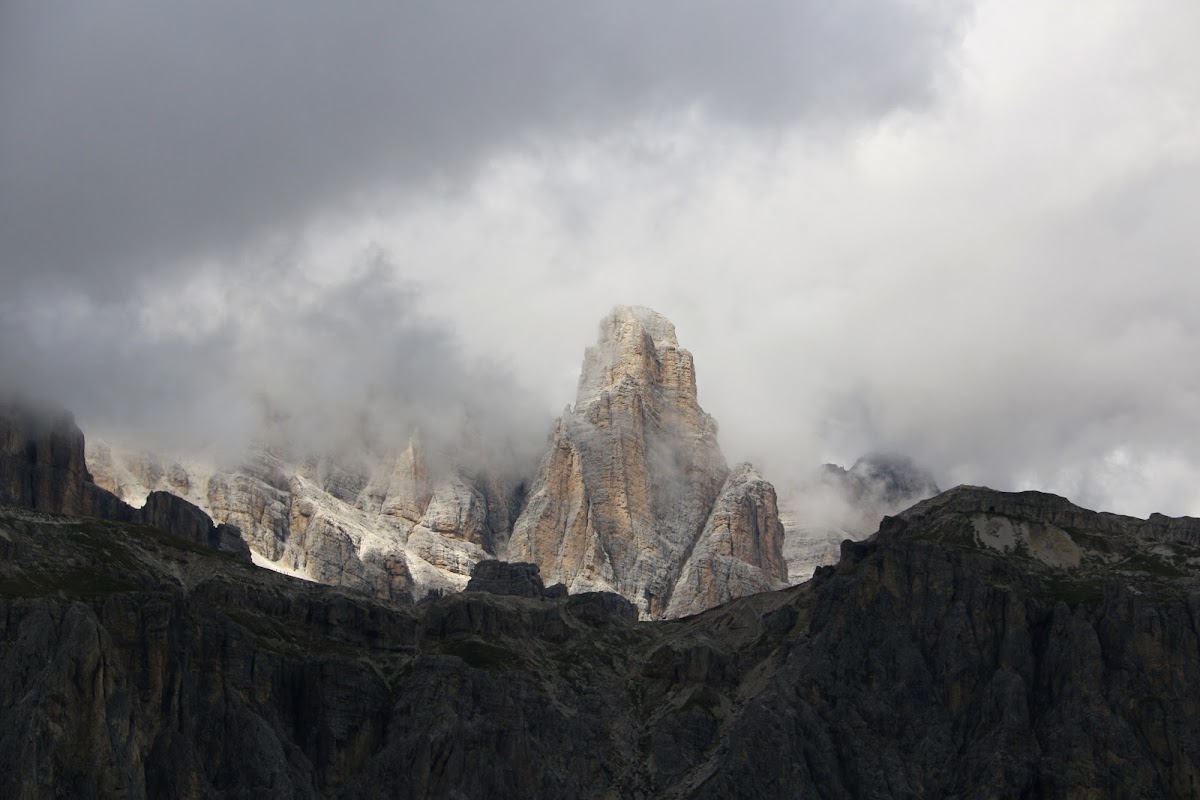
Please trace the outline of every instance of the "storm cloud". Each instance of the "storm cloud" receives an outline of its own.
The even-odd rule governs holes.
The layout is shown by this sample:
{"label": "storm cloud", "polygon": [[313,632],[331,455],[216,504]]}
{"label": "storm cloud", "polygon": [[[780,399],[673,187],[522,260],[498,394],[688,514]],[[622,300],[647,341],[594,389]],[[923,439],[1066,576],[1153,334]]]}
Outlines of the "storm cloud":
{"label": "storm cloud", "polygon": [[776,483],[801,480],[824,460],[848,465],[867,451],[904,452],[932,470],[943,487],[963,482],[1058,491],[1090,506],[1134,513],[1200,514],[1200,275],[1194,210],[1200,207],[1200,58],[1191,41],[1200,13],[1190,2],[763,3],[531,3],[358,6],[352,11],[264,4],[172,10],[96,4],[64,14],[42,4],[0,11],[0,374],[75,409],[84,423],[134,434],[186,430],[190,439],[252,435],[262,396],[284,404],[302,429],[367,408],[393,424],[474,417],[484,429],[540,444],[547,418],[573,399],[581,355],[614,303],[648,304],[670,317],[696,360],[701,403],[718,419],[727,457],[752,459]]}
{"label": "storm cloud", "polygon": [[794,3],[783,0],[566,3],[544,0],[456,3],[374,2],[339,5],[303,2],[5,4],[0,33],[0,228],[7,284],[48,277],[96,293],[179,264],[183,257],[229,254],[265,235],[284,235],[313,218],[369,212],[376,194],[421,183],[425,191],[447,190],[490,156],[505,149],[595,135],[637,119],[692,110],[749,125],[782,126],[800,119],[861,119],[928,100],[931,74],[959,17],[953,3],[918,6],[896,0]]}
{"label": "storm cloud", "polygon": [[427,318],[419,309],[417,290],[394,279],[390,266],[377,254],[366,254],[335,286],[319,285],[286,269],[203,275],[176,292],[150,295],[127,303],[96,303],[72,299],[7,309],[0,321],[0,338],[13,344],[0,349],[0,373],[21,400],[75,410],[86,430],[130,446],[168,453],[203,455],[216,461],[236,463],[250,442],[264,439],[298,457],[358,450],[357,456],[378,456],[402,446],[418,428],[435,463],[451,459],[466,467],[530,469],[551,420],[543,407],[506,370],[463,352],[445,323]]}

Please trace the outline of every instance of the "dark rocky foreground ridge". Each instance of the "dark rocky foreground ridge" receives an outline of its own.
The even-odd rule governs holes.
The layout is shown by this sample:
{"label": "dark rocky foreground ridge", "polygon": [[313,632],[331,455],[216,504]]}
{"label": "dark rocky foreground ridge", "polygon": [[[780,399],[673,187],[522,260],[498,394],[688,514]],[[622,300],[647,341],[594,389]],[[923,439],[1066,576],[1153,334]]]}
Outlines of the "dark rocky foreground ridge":
{"label": "dark rocky foreground ridge", "polygon": [[251,561],[250,550],[237,527],[223,524],[216,525],[202,509],[168,492],[158,491],[149,493],[142,508],[134,508],[96,484],[85,463],[84,435],[68,412],[42,412],[28,405],[3,400],[0,404],[0,502],[42,511],[145,525],[186,539],[195,544],[225,552],[247,562]]}
{"label": "dark rocky foreground ridge", "polygon": [[628,602],[609,594],[517,598],[473,591],[418,605],[394,604],[280,576],[143,525],[50,515],[12,506],[0,509],[0,797],[961,797],[1195,797],[1200,790],[1200,520],[1143,520],[1088,512],[1052,495],[959,487],[892,518],[868,542],[845,544],[842,561],[797,588],[747,597],[682,621],[638,623]]}

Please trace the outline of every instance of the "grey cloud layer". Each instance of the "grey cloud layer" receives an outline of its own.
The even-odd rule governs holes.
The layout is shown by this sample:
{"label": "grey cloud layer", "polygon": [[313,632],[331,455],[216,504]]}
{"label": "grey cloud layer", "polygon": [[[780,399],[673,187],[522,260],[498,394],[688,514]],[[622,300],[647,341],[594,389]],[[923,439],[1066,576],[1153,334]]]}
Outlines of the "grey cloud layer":
{"label": "grey cloud layer", "polygon": [[[1200,7],[1163,0],[1148,13],[1134,3],[1106,2],[1097,8],[995,1],[955,57],[966,64],[958,81],[927,114],[900,114],[840,142],[818,141],[802,132],[768,147],[761,136],[703,129],[663,135],[673,147],[649,168],[618,146],[508,168],[471,203],[409,217],[381,236],[397,251],[422,255],[411,266],[435,305],[464,304],[480,309],[458,325],[464,339],[524,360],[556,398],[570,397],[570,375],[547,372],[576,362],[595,320],[613,303],[635,299],[668,315],[696,357],[701,403],[722,422],[722,444],[730,458],[751,457],[773,481],[804,473],[824,459],[847,464],[870,449],[905,452],[933,469],[944,486],[964,482],[1059,491],[1087,505],[1133,513],[1200,514],[1200,327],[1194,310],[1200,300],[1200,235],[1192,218],[1200,199],[1200,57],[1185,32],[1200,23]],[[454,281],[422,266],[436,253]],[[1012,57],[1012,31],[1028,35],[1020,57]],[[480,242],[460,236],[465,229],[489,232]]]}
{"label": "grey cloud layer", "polygon": [[[1191,0],[1101,0],[1087,4],[979,0],[961,37],[959,4],[892,2],[617,3],[438,4],[295,10],[291,4],[195,5],[184,12],[93,3],[61,17],[47,4],[0,11],[0,374],[73,406],[85,421],[198,437],[251,435],[259,391],[286,405],[297,426],[333,436],[361,407],[397,425],[480,414],[480,428],[540,447],[544,410],[568,403],[596,322],[615,303],[647,303],[671,317],[696,358],[702,404],[720,420],[727,455],[752,458],[776,481],[877,449],[904,451],[934,469],[943,486],[963,481],[1058,490],[1085,504],[1129,512],[1200,513],[1200,392],[1196,210],[1200,204],[1200,58],[1192,40],[1200,10]],[[388,257],[378,272],[350,269],[370,246]],[[511,365],[519,381],[481,364]]]}
{"label": "grey cloud layer", "polygon": [[186,255],[231,250],[263,233],[366,203],[373,191],[411,181],[453,177],[505,146],[546,137],[594,135],[610,126],[691,106],[740,123],[778,125],[801,118],[858,119],[924,100],[958,10],[956,2],[918,6],[896,0],[852,0],[836,3],[783,0],[566,3],[549,0],[473,3],[164,3],[6,4],[0,15],[0,255],[8,289],[48,276],[98,292],[146,271],[164,270]]}
{"label": "grey cloud layer", "polygon": [[185,283],[168,292],[157,291],[120,303],[94,303],[71,295],[24,307],[0,300],[0,373],[0,396],[14,390],[25,400],[74,410],[86,431],[165,453],[200,453],[222,460],[241,458],[248,443],[266,434],[273,420],[272,437],[298,455],[338,453],[346,447],[360,455],[381,454],[404,443],[418,427],[431,454],[469,467],[528,470],[548,429],[549,417],[506,371],[462,352],[446,324],[421,317],[414,289],[393,280],[392,271],[376,257],[366,259],[353,276],[332,287],[315,285],[291,270],[221,276],[207,286]]}

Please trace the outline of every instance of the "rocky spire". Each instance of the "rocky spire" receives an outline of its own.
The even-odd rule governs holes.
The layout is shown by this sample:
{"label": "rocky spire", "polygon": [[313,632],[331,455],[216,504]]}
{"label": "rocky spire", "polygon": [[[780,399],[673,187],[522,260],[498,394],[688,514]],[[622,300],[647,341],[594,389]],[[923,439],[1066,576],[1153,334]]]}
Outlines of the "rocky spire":
{"label": "rocky spire", "polygon": [[749,464],[740,464],[729,476],[691,554],[683,566],[668,605],[666,617],[685,616],[726,602],[739,596],[779,588],[787,579],[787,568],[783,556],[784,530],[779,515],[774,487]]}
{"label": "rocky spire", "polygon": [[370,481],[357,499],[356,506],[365,511],[397,517],[413,524],[420,521],[431,499],[432,488],[420,435],[414,431],[406,448],[394,454],[385,468]]}
{"label": "rocky spire", "polygon": [[[721,491],[746,492],[748,482],[726,486],[729,471],[717,441],[717,423],[698,405],[693,355],[679,346],[673,323],[648,308],[619,307],[601,322],[598,344],[586,350],[575,405],[560,419],[509,544],[508,558],[536,563],[548,582],[563,581],[571,591],[612,590],[630,599],[645,617],[665,617],[680,572],[704,533]],[[695,587],[694,600],[670,607],[673,614],[693,613],[707,598],[735,596],[776,586],[782,537],[768,536],[766,558],[761,547],[735,547],[732,553],[746,567],[728,587]],[[737,523],[726,531],[736,540],[751,534]],[[709,573],[702,581],[727,581],[728,573]],[[767,513],[779,525],[773,499]],[[747,571],[754,571],[754,581],[743,581]]]}

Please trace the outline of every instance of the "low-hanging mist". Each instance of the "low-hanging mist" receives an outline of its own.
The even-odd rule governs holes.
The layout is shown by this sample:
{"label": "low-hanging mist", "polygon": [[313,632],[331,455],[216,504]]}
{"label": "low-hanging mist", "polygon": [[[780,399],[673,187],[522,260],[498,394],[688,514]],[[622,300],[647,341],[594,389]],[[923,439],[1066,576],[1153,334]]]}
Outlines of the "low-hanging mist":
{"label": "low-hanging mist", "polygon": [[0,351],[0,367],[12,388],[29,401],[71,409],[88,433],[132,449],[143,449],[165,457],[202,456],[217,463],[235,465],[253,442],[263,442],[297,460],[314,455],[376,460],[405,445],[418,430],[433,469],[453,463],[463,467],[530,472],[553,417],[501,366],[465,353],[447,323],[420,315],[414,290],[395,280],[391,272],[372,255],[354,276],[333,286],[320,286],[290,270],[263,273],[203,275],[190,284],[116,303],[64,297],[47,307],[11,310],[0,322],[0,336],[23,344]]}

